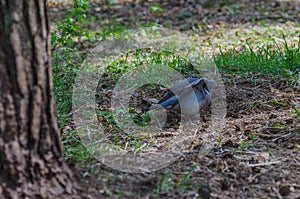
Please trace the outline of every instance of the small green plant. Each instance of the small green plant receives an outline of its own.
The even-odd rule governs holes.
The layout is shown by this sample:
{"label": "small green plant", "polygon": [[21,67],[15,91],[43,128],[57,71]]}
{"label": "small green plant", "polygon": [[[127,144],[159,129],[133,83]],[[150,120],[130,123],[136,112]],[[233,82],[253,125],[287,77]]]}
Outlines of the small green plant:
{"label": "small green plant", "polygon": [[139,136],[132,134],[133,135],[128,135],[126,138],[127,142],[125,146],[126,150],[129,150],[136,153],[137,152],[138,152],[146,147],[148,148],[150,145],[150,143],[148,143],[148,138],[150,137]]}
{"label": "small green plant", "polygon": [[64,155],[65,159],[75,159],[78,161],[83,163],[84,165],[85,160],[90,159],[92,160],[93,158],[91,154],[87,149],[84,144],[83,144],[75,131],[71,130],[64,132],[64,133],[62,137],[62,141],[64,149]]}
{"label": "small green plant", "polygon": [[222,138],[219,137],[216,139],[219,147],[223,146],[222,145]]}
{"label": "small green plant", "polygon": [[126,138],[128,145],[126,145],[127,149],[133,146],[135,150],[136,149],[139,149],[141,146],[141,144],[137,136],[133,134],[134,135],[130,135],[126,136]]}
{"label": "small green plant", "polygon": [[255,147],[256,140],[257,141],[260,139],[252,133],[249,134],[249,138],[251,141],[251,143],[249,143],[245,141],[242,142],[240,147],[239,148],[240,151],[242,151],[247,148],[250,147]]}
{"label": "small green plant", "polygon": [[157,185],[156,192],[157,194],[160,193],[166,192],[172,189],[172,186],[169,181],[169,175],[164,173],[163,173],[161,178]]}
{"label": "small green plant", "polygon": [[88,21],[85,13],[88,8],[88,0],[74,0],[74,4],[72,9],[68,10],[66,15],[64,19],[59,22],[55,23],[57,30],[51,33],[51,43],[52,49],[51,54],[54,59],[53,66],[53,76],[55,100],[57,108],[57,117],[59,122],[60,128],[64,128],[65,125],[69,117],[69,114],[71,110],[72,86],[75,79],[78,68],[83,59],[81,54],[78,53],[78,49],[74,45],[74,37],[89,37],[89,33],[82,28]]}
{"label": "small green plant", "polygon": [[198,164],[194,164],[189,171],[184,177],[183,183],[185,183],[190,179],[192,172],[196,169],[197,165]]}
{"label": "small green plant", "polygon": [[240,151],[242,151],[247,147],[250,145],[245,141],[244,140],[241,144],[241,146],[239,148]]}
{"label": "small green plant", "polygon": [[154,6],[150,6],[150,11],[153,13],[163,13],[163,9],[159,6],[158,6],[157,2]]}
{"label": "small green plant", "polygon": [[112,112],[106,111],[101,111],[101,112],[97,114],[98,119],[100,117],[106,122],[104,123],[107,128],[109,125],[113,125],[116,126],[114,125],[115,123],[115,116]]}
{"label": "small green plant", "polygon": [[276,128],[283,128],[284,126],[282,123],[278,122],[279,123],[275,123],[274,126]]}
{"label": "small green plant", "polygon": [[88,21],[85,12],[87,11],[88,7],[89,4],[87,0],[74,0],[74,3],[72,9],[68,10],[66,15],[65,18],[60,21],[61,22],[56,23],[57,32],[52,32],[51,37],[51,42],[53,47],[58,46],[56,45],[63,46],[72,46],[74,42],[73,39],[75,37],[84,36],[88,38],[90,37],[89,32],[85,30],[81,27],[89,22]]}
{"label": "small green plant", "polygon": [[253,147],[255,143],[259,138],[252,133],[250,133],[249,136],[250,140],[251,138],[252,143]]}

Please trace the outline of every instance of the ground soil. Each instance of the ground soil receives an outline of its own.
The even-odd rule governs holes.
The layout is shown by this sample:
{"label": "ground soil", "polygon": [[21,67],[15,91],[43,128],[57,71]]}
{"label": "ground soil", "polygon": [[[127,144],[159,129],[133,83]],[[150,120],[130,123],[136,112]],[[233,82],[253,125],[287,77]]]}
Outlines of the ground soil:
{"label": "ground soil", "polygon": [[[223,129],[221,142],[212,149],[208,154],[200,158],[197,153],[198,145],[194,145],[173,163],[166,167],[154,172],[135,174],[127,173],[114,170],[95,160],[91,160],[89,166],[82,167],[74,160],[68,160],[69,165],[73,168],[78,181],[82,188],[79,192],[79,198],[240,198],[300,198],[300,120],[293,111],[293,107],[299,110],[300,94],[300,88],[296,86],[291,86],[289,82],[277,77],[269,77],[254,76],[250,79],[237,75],[223,74],[222,78],[225,84],[227,104],[226,124]],[[149,10],[149,6],[153,5],[153,1],[127,1],[111,6],[104,4],[92,4],[91,14],[99,18],[99,26],[104,23],[117,22],[127,26],[135,26],[138,17],[139,22],[155,22],[180,30],[195,31],[204,36],[212,33],[214,28],[226,23],[230,26],[254,25],[262,19],[266,23],[283,23],[300,20],[299,2],[287,1],[237,1],[236,6],[237,12],[232,11],[233,7],[225,5],[230,1],[217,1],[159,1],[158,5],[165,10],[161,15],[153,15]],[[49,10],[51,22],[57,21],[57,16],[63,16],[65,6],[53,5]],[[108,93],[113,87],[107,86],[103,93]],[[200,30],[198,25],[206,24],[205,29]],[[256,136],[257,140],[251,139],[251,135]],[[113,85],[113,80],[106,83]],[[267,11],[272,14],[266,16]],[[146,102],[143,106],[149,106]]]}
{"label": "ground soil", "polygon": [[[167,167],[155,172],[139,174],[129,174],[112,170],[98,162],[91,162],[92,174],[87,169],[79,168],[81,180],[83,175],[87,184],[87,188],[91,190],[93,197],[105,197],[138,198],[156,197],[161,198],[217,198],[298,198],[300,194],[299,182],[300,178],[299,161],[299,120],[291,112],[292,103],[300,100],[299,89],[292,88],[283,80],[256,78],[255,82],[245,79],[239,80],[232,77],[226,82],[227,102],[227,121],[222,133],[222,143],[213,147],[212,151],[205,156],[200,158],[198,154],[198,145],[187,147],[187,151],[176,161]],[[249,137],[250,132],[259,138],[252,146],[252,141]],[[160,183],[165,175],[167,179],[163,181],[163,189],[156,193]],[[173,130],[162,130],[162,133],[169,133]],[[241,148],[243,142],[250,144]],[[188,181],[184,179],[190,174]]]}

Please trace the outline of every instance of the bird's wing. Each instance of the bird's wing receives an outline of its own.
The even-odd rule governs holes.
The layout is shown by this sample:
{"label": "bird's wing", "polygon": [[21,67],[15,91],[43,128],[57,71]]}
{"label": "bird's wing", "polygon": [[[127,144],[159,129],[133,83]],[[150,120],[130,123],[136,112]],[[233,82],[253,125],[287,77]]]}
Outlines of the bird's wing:
{"label": "bird's wing", "polygon": [[200,83],[203,79],[204,78],[188,78],[180,81],[172,87],[169,89],[171,90],[175,93],[178,94],[183,91],[184,91],[185,88],[190,86],[193,87],[194,87]]}
{"label": "bird's wing", "polygon": [[209,104],[210,100],[210,94],[208,89],[207,88],[206,82],[204,78],[198,78],[198,79],[192,82],[191,83],[190,85],[186,86],[182,93],[178,96],[179,103],[187,97],[192,97],[193,95],[190,93],[194,93],[194,98],[195,97],[197,98],[198,104],[200,109],[204,108]]}
{"label": "bird's wing", "polygon": [[[196,95],[196,91],[200,91],[197,93],[202,93],[202,88],[205,84],[205,79],[203,78],[189,78],[187,79],[189,82],[189,84],[185,86],[185,87],[179,95],[179,100],[183,98],[183,97],[188,95],[192,92],[195,92]],[[189,81],[190,80],[192,79],[192,81]]]}
{"label": "bird's wing", "polygon": [[177,96],[174,95],[174,96],[166,100],[161,102],[160,104],[159,102],[159,105],[167,109],[170,109],[177,105],[179,103],[178,100]]}
{"label": "bird's wing", "polygon": [[204,78],[192,78],[190,79],[195,79],[191,82],[189,83],[191,84],[186,87],[190,86],[194,88],[202,88],[206,83]]}
{"label": "bird's wing", "polygon": [[194,92],[194,88],[197,89],[197,87],[200,87],[204,85],[205,83],[205,79],[203,78],[189,78],[182,80],[169,89],[168,89],[166,94],[158,101],[158,104],[166,108],[171,108],[175,106],[179,103],[178,100],[180,101],[181,100],[192,92]]}
{"label": "bird's wing", "polygon": [[164,102],[165,101],[166,101],[175,96],[173,92],[172,91],[168,89],[166,93],[158,102],[158,104],[160,104]]}
{"label": "bird's wing", "polygon": [[167,90],[167,93],[160,99],[158,103],[160,103],[173,97],[176,95],[180,96],[181,94],[186,92],[186,90],[194,87],[198,85],[203,81],[204,83],[204,79],[202,78],[188,78],[180,81],[176,84]]}

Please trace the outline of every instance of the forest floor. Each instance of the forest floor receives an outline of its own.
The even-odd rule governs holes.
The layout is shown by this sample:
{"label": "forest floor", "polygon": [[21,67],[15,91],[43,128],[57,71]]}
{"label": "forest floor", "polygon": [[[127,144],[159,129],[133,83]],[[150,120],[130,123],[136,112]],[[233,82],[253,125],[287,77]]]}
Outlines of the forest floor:
{"label": "forest floor", "polygon": [[[227,105],[226,122],[223,127],[219,141],[205,156],[199,156],[198,152],[202,142],[192,144],[174,162],[165,167],[153,172],[129,173],[115,170],[90,157],[83,160],[66,157],[68,164],[73,168],[81,190],[78,194],[78,198],[245,198],[300,198],[300,94],[299,81],[291,83],[288,78],[275,75],[258,73],[254,70],[246,75],[233,71],[220,70],[226,91],[226,101]],[[231,50],[241,51],[248,41],[254,49],[269,42],[268,38],[274,39],[278,42],[282,41],[282,32],[285,33],[288,45],[294,44],[300,46],[298,38],[300,31],[300,1],[223,1],[219,0],[211,1],[182,0],[177,1],[140,1],[120,0],[115,4],[108,4],[99,2],[91,3],[88,15],[94,16],[94,20],[89,25],[91,29],[99,30],[103,27],[113,26],[132,27],[140,27],[144,24],[155,23],[171,29],[199,34],[199,42],[203,43],[203,52],[210,54],[218,53],[221,46]],[[68,4],[56,4],[48,0],[50,25],[64,17]],[[115,82],[107,80],[102,92],[105,96],[113,90]],[[164,10],[160,13],[153,13],[149,8],[157,5]],[[94,46],[83,46],[80,50],[86,52]],[[66,128],[74,128],[71,121]],[[118,130],[108,125],[113,132]],[[171,133],[165,130],[161,133]],[[101,107],[101,101],[97,104]]]}

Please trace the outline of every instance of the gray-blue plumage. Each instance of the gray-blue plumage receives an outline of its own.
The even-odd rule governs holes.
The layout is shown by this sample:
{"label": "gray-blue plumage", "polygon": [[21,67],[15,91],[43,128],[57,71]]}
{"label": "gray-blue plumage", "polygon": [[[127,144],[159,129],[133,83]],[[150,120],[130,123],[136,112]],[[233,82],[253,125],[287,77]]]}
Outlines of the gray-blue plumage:
{"label": "gray-blue plumage", "polygon": [[175,84],[175,85],[168,89],[167,93],[160,99],[156,105],[151,106],[150,110],[163,108],[168,109],[181,110],[181,113],[185,115],[191,116],[199,114],[199,110],[204,108],[210,103],[211,97],[211,90],[214,84],[214,80],[208,80],[204,78],[189,78],[182,80]]}

